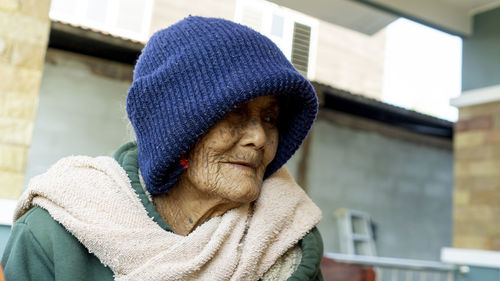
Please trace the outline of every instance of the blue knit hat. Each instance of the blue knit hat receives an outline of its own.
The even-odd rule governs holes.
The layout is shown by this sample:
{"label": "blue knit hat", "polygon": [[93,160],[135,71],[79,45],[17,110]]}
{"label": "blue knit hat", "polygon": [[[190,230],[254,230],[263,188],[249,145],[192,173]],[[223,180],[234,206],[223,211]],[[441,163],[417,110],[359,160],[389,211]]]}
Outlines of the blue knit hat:
{"label": "blue knit hat", "polygon": [[141,172],[149,192],[154,195],[168,192],[177,181],[184,170],[180,163],[180,157],[191,149],[198,140],[228,112],[235,106],[260,96],[276,95],[280,101],[279,142],[276,156],[268,166],[264,177],[267,177],[279,169],[293,154],[298,148],[310,129],[317,113],[317,98],[312,86],[303,76],[298,73],[279,49],[270,39],[247,27],[227,20],[190,16],[183,20],[154,34],[141,53],[134,70],[133,82],[127,96],[127,112],[136,133],[139,153],[138,159]]}

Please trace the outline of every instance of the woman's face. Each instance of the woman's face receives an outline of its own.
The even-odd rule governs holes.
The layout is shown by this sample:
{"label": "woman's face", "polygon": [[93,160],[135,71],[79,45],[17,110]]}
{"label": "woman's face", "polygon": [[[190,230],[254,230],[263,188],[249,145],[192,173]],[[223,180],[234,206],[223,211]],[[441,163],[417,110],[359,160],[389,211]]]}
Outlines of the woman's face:
{"label": "woman's face", "polygon": [[189,166],[182,177],[200,190],[223,198],[233,202],[252,202],[258,197],[267,165],[274,159],[278,145],[278,132],[277,123],[279,112],[279,105],[276,96],[263,96],[242,104],[229,113],[213,127],[209,130],[207,134],[198,141],[188,155]]}

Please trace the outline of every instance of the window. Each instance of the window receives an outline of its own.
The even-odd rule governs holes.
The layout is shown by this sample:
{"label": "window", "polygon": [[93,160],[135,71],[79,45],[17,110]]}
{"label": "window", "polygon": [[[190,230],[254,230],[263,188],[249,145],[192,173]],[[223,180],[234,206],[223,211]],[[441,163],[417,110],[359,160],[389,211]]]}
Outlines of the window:
{"label": "window", "polygon": [[317,33],[319,21],[306,15],[300,13],[264,0],[238,0],[236,6],[235,21],[248,26],[270,38],[282,51],[298,71],[309,79],[314,80],[317,39]]}
{"label": "window", "polygon": [[139,1],[135,0],[51,0],[50,18],[73,24],[79,25],[92,28],[115,35],[144,42],[148,39],[152,10],[153,0],[143,0]]}

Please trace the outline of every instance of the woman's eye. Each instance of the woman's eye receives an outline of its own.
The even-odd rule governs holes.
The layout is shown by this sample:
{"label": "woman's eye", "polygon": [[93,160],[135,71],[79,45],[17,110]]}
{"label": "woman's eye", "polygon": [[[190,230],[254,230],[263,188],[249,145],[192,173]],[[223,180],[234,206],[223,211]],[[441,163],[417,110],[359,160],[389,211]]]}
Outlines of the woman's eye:
{"label": "woman's eye", "polygon": [[265,116],[263,119],[264,122],[275,125],[276,123],[277,125],[277,118],[274,116]]}
{"label": "woman's eye", "polygon": [[233,106],[230,112],[234,114],[241,114],[243,113],[243,109],[242,106]]}

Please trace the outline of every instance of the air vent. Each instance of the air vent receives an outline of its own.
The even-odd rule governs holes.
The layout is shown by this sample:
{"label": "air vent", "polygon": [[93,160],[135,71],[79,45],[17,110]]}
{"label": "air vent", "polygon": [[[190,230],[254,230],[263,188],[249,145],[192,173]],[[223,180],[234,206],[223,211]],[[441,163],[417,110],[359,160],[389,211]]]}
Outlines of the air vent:
{"label": "air vent", "polygon": [[294,25],[293,36],[291,57],[291,61],[294,66],[302,75],[307,76],[308,68],[309,56],[309,52],[311,36],[311,27],[306,25],[295,22]]}
{"label": "air vent", "polygon": [[236,0],[235,21],[250,27],[256,30],[270,39],[278,46],[289,61],[293,64],[296,69],[308,79],[315,80],[315,68],[319,20],[289,9],[264,0]]}

